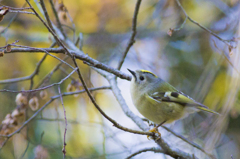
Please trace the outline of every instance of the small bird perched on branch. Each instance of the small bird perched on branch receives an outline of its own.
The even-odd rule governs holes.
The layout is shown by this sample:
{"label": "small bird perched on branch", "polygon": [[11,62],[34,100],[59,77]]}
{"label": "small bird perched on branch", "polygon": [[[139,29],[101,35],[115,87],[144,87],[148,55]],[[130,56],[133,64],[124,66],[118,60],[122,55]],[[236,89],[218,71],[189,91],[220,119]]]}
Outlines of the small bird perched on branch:
{"label": "small bird perched on branch", "polygon": [[220,115],[218,113],[212,110],[208,109],[208,107],[196,101],[183,93],[179,91],[171,85],[155,75],[151,72],[146,70],[139,70],[133,71],[129,69],[128,70],[132,75],[133,77],[131,81],[131,95],[134,105],[143,116],[157,124],[159,124],[154,128],[149,131],[154,132],[159,134],[160,136],[162,135],[158,132],[157,128],[165,123],[170,123],[176,120],[183,118],[189,114],[200,110]]}

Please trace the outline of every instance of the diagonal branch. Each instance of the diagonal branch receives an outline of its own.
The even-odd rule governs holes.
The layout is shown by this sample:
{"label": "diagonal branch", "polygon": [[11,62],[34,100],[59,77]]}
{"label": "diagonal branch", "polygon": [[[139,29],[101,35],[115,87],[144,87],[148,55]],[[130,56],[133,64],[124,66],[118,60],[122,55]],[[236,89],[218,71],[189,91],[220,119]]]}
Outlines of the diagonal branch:
{"label": "diagonal branch", "polygon": [[[1,137],[4,138],[10,138],[17,133],[18,133],[29,123],[41,112],[50,104],[55,100],[61,97],[59,96],[61,95],[55,95],[57,96],[52,96],[50,100],[47,102],[39,109],[27,120],[25,121],[21,127],[12,133],[8,135],[0,135],[0,139]],[[86,91],[84,90],[80,90],[82,91],[75,92],[63,93],[62,96],[66,96],[76,94],[84,93]],[[89,91],[95,91],[103,89],[107,89],[109,87],[97,87],[95,88],[90,88]]]}
{"label": "diagonal branch", "polygon": [[141,153],[150,151],[156,153],[164,153],[164,152],[161,148],[157,147],[152,147],[154,148],[145,148],[134,153],[127,157],[126,159],[130,159],[135,156]]}
{"label": "diagonal branch", "polygon": [[85,82],[82,76],[79,68],[76,62],[75,57],[74,60],[75,67],[78,67],[78,71],[77,71],[79,78],[82,83],[82,84],[88,95],[91,101],[101,114],[102,115],[109,121],[114,125],[112,126],[114,126],[124,131],[130,132],[136,134],[144,135],[148,135],[152,136],[153,134],[154,133],[141,131],[134,130],[124,127],[119,124],[114,120],[107,115],[100,107],[96,102],[94,98],[91,94],[88,88],[87,87]]}
{"label": "diagonal branch", "polygon": [[45,6],[45,4],[43,0],[40,0],[40,4],[43,10],[44,14],[45,17],[49,26],[53,31],[54,32],[55,32],[53,28],[52,23],[48,14],[47,10]]}
{"label": "diagonal branch", "polygon": [[49,0],[50,3],[54,14],[56,19],[57,25],[60,30],[62,34],[65,38],[67,37],[62,27],[62,25],[59,18],[56,10],[54,6],[54,4],[52,0]]}
{"label": "diagonal branch", "polygon": [[[95,69],[96,71],[106,78],[109,82],[111,86],[112,90],[120,105],[125,114],[136,123],[139,127],[140,128],[145,131],[149,129],[146,124],[143,123],[143,120],[131,112],[131,111],[126,104],[117,85],[116,78],[115,80],[114,76],[101,70],[97,69]],[[164,153],[172,157],[182,159],[197,159],[196,156],[184,152],[178,149],[172,149],[161,137],[160,139],[158,138],[154,135],[152,135],[153,138],[155,142],[156,143],[163,149]]]}
{"label": "diagonal branch", "polygon": [[202,147],[195,143],[189,140],[183,136],[179,134],[178,134],[172,130],[168,128],[165,126],[160,126],[163,128],[174,135],[175,136],[181,139],[190,145],[198,149],[210,157],[212,157],[212,155],[206,152]]}
{"label": "diagonal branch", "polygon": [[[113,74],[117,76],[122,79],[126,79],[130,81],[131,80],[131,76],[124,73],[112,67],[98,61],[92,58],[86,54],[79,50],[70,50],[68,51],[76,57],[76,59],[79,59],[83,61],[87,64],[92,66],[96,68],[98,68]],[[22,52],[27,53],[25,52],[31,53],[40,52],[57,53],[63,53],[66,51],[62,48],[34,48],[30,47],[28,48],[12,48],[10,52],[6,52],[6,54],[13,53],[17,53]],[[0,49],[0,51],[4,51],[2,50]]]}
{"label": "diagonal branch", "polygon": [[137,18],[140,6],[142,0],[138,0],[135,7],[134,15],[132,21],[132,32],[131,36],[129,40],[126,48],[121,59],[120,58],[120,62],[117,68],[117,70],[120,70],[123,64],[128,52],[132,46],[135,42],[135,37],[137,33],[137,28],[136,30],[137,24]]}
{"label": "diagonal branch", "polygon": [[66,154],[66,138],[67,128],[68,122],[67,124],[66,110],[63,103],[62,93],[61,92],[60,85],[58,85],[58,90],[60,98],[61,103],[63,108],[64,115],[65,123],[64,135],[63,146],[62,153],[63,151],[63,158],[65,158]]}
{"label": "diagonal branch", "polygon": [[[191,18],[189,17],[185,10],[182,6],[180,2],[178,1],[180,0],[176,0],[177,3],[179,7],[180,7],[184,14],[187,19],[193,23],[209,33],[214,36],[221,41],[225,43],[228,47],[232,47],[227,41],[229,40],[225,40],[218,36],[218,35],[207,28],[195,21]],[[176,29],[176,31],[180,30],[182,28],[186,21],[186,18],[184,22],[179,29]],[[174,31],[175,31],[175,29],[171,29]]]}

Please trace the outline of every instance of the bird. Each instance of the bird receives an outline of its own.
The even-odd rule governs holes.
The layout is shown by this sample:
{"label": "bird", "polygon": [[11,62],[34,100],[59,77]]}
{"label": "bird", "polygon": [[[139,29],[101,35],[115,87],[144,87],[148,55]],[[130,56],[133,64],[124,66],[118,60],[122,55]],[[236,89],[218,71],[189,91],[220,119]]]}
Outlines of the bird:
{"label": "bird", "polygon": [[187,95],[173,87],[173,86],[157,76],[153,73],[147,70],[139,70],[133,71],[129,69],[128,70],[132,75],[130,90],[131,96],[133,103],[137,109],[144,117],[158,125],[149,131],[152,132],[158,133],[161,138],[161,133],[158,132],[158,127],[166,123],[171,123],[177,120],[184,118],[190,114],[200,110],[211,113],[220,115],[220,114],[210,109],[206,106],[196,101]]}

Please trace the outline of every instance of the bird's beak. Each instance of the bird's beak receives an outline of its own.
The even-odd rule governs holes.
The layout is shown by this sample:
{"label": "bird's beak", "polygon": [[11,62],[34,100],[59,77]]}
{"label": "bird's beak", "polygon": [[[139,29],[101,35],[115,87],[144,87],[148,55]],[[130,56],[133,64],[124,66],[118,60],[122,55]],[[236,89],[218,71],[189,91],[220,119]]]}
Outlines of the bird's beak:
{"label": "bird's beak", "polygon": [[137,77],[136,79],[136,73],[133,71],[129,69],[127,69],[133,76],[135,79],[136,81]]}

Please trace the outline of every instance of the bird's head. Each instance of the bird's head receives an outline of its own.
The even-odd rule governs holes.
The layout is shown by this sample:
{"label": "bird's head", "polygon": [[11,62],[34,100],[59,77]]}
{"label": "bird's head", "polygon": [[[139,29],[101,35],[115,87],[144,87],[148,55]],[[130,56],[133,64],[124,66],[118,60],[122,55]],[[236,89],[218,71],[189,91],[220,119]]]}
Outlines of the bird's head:
{"label": "bird's head", "polygon": [[133,71],[129,69],[128,70],[132,75],[133,77],[131,81],[132,85],[131,87],[135,87],[133,88],[136,89],[140,90],[149,86],[155,83],[160,80],[159,79],[158,76],[157,76],[153,73],[149,71],[145,70],[139,70]]}

